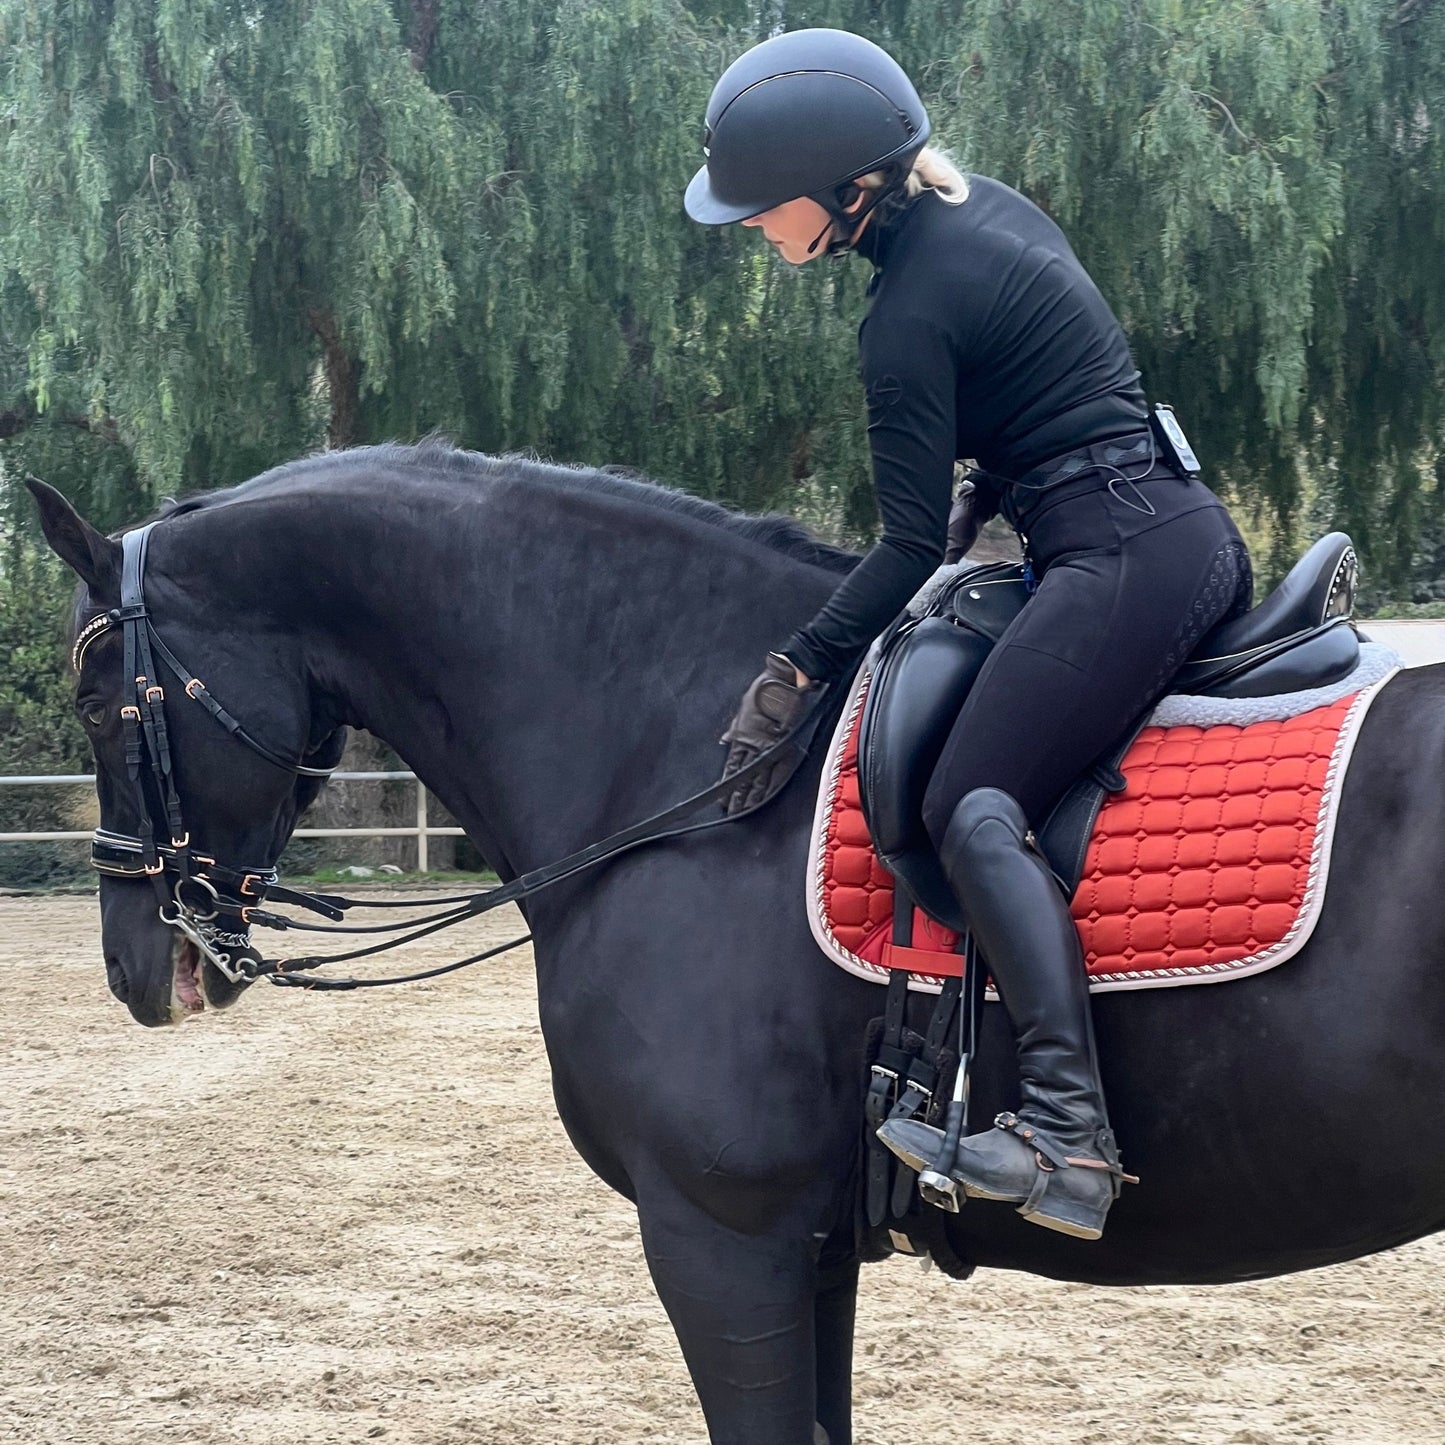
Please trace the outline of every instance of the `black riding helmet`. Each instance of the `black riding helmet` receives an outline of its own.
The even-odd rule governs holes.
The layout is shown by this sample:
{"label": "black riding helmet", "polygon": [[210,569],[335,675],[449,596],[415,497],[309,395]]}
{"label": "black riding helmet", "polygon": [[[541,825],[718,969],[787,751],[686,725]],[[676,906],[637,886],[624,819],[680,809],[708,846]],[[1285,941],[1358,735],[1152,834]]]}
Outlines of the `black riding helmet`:
{"label": "black riding helmet", "polygon": [[[817,28],[785,33],[759,44],[732,63],[714,87],[706,112],[704,150],[707,160],[687,188],[684,207],[694,220],[712,225],[741,221],[802,195],[816,200],[836,223],[854,226],[874,205],[901,186],[930,133],[928,117],[917,92],[900,66],[876,44],[849,32]],[[855,177],[877,170],[889,172],[887,183],[860,212],[845,217],[844,207],[857,197],[849,186]]]}

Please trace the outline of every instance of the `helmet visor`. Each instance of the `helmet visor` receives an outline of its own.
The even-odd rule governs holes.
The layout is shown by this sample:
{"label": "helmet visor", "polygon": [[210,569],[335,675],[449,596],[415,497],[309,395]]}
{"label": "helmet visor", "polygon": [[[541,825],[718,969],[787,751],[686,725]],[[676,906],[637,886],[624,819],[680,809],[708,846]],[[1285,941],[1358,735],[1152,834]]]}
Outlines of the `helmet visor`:
{"label": "helmet visor", "polygon": [[725,201],[714,192],[708,168],[705,164],[696,173],[686,189],[684,200],[685,209],[690,218],[702,224],[719,225],[732,223],[748,219],[770,209],[780,202],[768,200],[740,203]]}

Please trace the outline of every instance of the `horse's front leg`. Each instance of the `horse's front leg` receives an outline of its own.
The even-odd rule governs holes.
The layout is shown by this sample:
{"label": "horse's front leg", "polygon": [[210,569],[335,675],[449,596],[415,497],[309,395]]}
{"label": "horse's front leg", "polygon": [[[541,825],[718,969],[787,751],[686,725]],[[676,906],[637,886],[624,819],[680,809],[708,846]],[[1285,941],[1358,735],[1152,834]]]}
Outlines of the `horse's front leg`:
{"label": "horse's front leg", "polygon": [[852,1445],[852,1368],[859,1262],[855,1255],[831,1260],[826,1250],[818,1268],[815,1298],[815,1340],[818,1420],[822,1445]]}
{"label": "horse's front leg", "polygon": [[817,1439],[815,1316],[818,1241],[807,1234],[743,1234],[722,1225],[680,1195],[670,1193],[661,1198],[639,1198],[639,1214],[645,1254],[657,1292],[671,1320],[702,1407],[712,1445],[815,1445]]}

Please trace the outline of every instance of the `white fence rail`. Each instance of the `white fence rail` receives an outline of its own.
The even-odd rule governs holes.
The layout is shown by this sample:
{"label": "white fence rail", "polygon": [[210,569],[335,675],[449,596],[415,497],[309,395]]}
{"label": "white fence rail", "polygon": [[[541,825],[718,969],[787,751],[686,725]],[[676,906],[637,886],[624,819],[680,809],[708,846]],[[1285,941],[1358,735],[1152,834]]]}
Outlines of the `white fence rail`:
{"label": "white fence rail", "polygon": [[[464,829],[454,826],[435,826],[428,822],[428,795],[424,786],[412,771],[360,771],[356,772],[338,772],[331,775],[335,781],[412,781],[416,789],[415,823],[408,827],[299,828],[293,837],[308,838],[357,836],[364,837],[415,837],[417,848],[417,872],[429,871],[428,840],[433,837],[463,836]],[[95,774],[57,775],[0,776],[0,787],[13,786],[94,785]],[[0,832],[0,843],[88,841],[92,834],[88,831],[56,831],[52,832]]]}
{"label": "white fence rail", "polygon": [[1370,620],[1360,622],[1361,630],[1373,639],[1387,644],[1401,654],[1406,666],[1417,666],[1445,662],[1445,619]]}
{"label": "white fence rail", "polygon": [[[462,836],[465,830],[454,826],[431,826],[427,817],[427,791],[411,771],[337,772],[331,776],[338,781],[413,781],[416,787],[415,823],[409,827],[301,828],[293,836],[304,838],[358,836],[365,837],[411,837],[417,840],[417,871],[429,871],[428,841],[431,837]],[[1445,660],[1445,620],[1399,621],[1385,619],[1363,621],[1362,628],[1367,634],[1396,648],[1411,667]],[[94,785],[93,774],[58,775],[0,776],[0,786]],[[88,841],[90,832],[0,832],[0,842]]]}

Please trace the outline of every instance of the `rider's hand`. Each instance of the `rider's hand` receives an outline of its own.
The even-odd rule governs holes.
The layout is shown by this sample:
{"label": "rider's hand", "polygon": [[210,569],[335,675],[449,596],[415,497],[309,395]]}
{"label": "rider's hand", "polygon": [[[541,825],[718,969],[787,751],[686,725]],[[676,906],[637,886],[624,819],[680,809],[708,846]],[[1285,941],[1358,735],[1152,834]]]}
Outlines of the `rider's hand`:
{"label": "rider's hand", "polygon": [[[748,686],[736,715],[720,741],[730,745],[722,778],[735,774],[788,735],[817,703],[825,690],[821,685],[809,682],[788,657],[775,652],[767,655],[765,670]],[[729,815],[755,805],[781,788],[801,760],[801,754],[790,753],[740,786],[723,801]]]}
{"label": "rider's hand", "polygon": [[948,522],[945,565],[951,565],[963,560],[976,542],[984,524],[976,488],[972,482],[965,481],[956,500],[952,506]]}

